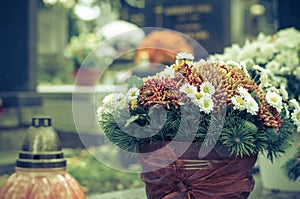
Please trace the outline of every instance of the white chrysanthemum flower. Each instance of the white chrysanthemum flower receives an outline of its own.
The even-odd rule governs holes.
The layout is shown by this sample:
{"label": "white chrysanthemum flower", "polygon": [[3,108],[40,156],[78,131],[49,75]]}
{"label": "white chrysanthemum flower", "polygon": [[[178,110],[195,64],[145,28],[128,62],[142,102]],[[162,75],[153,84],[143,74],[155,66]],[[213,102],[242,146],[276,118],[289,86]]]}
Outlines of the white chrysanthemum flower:
{"label": "white chrysanthemum flower", "polygon": [[266,74],[270,73],[270,71],[269,70],[262,67],[258,65],[254,65],[253,68],[254,69],[258,71],[259,72]]}
{"label": "white chrysanthemum flower", "polygon": [[245,61],[241,61],[243,62],[240,62],[240,66],[241,68],[248,77],[251,77],[247,69],[247,63]]}
{"label": "white chrysanthemum flower", "polygon": [[106,108],[101,106],[99,108],[98,106],[97,112],[97,116],[98,120],[102,120],[101,119],[104,114],[109,112],[110,111]]}
{"label": "white chrysanthemum flower", "polygon": [[[199,67],[200,66],[196,64],[198,64],[198,62],[193,62],[193,61],[189,63],[188,64],[192,71],[196,71]],[[190,67],[191,66],[193,67]]]}
{"label": "white chrysanthemum flower", "polygon": [[197,99],[194,95],[190,95],[192,96],[189,96],[193,104],[197,106],[200,106],[200,99]]}
{"label": "white chrysanthemum flower", "polygon": [[107,95],[102,102],[104,107],[114,110],[118,109],[122,109],[126,107],[128,102],[126,97],[125,94],[121,93],[114,93]]}
{"label": "white chrysanthemum flower", "polygon": [[293,99],[292,98],[289,102],[293,105],[295,109],[300,109],[299,102],[298,104],[297,100]]}
{"label": "white chrysanthemum flower", "polygon": [[198,91],[194,92],[190,94],[188,94],[188,96],[195,105],[199,106],[201,98],[204,96],[201,92],[196,92]]}
{"label": "white chrysanthemum flower", "polygon": [[247,89],[246,89],[242,87],[238,87],[237,90],[237,91],[243,98],[247,98],[251,97],[251,96]]}
{"label": "white chrysanthemum flower", "polygon": [[236,60],[242,61],[240,60],[245,60],[247,58],[254,58],[254,57],[259,51],[260,45],[256,43],[251,43],[249,42],[251,41],[247,40],[246,39],[244,47],[241,50],[237,57],[239,58]]}
{"label": "white chrysanthemum flower", "polygon": [[214,104],[212,99],[211,96],[208,95],[204,95],[199,101],[199,105],[200,111],[202,111],[206,113],[207,114],[211,113],[213,110]]}
{"label": "white chrysanthemum flower", "polygon": [[280,67],[280,63],[274,60],[273,60],[269,62],[268,62],[265,67],[266,69],[275,73],[279,73],[277,72],[279,71],[281,66]]}
{"label": "white chrysanthemum flower", "polygon": [[[226,65],[226,62],[222,60],[215,59],[218,60],[218,63],[221,65]],[[213,61],[214,59],[210,59],[210,61]]]}
{"label": "white chrysanthemum flower", "polygon": [[225,47],[223,56],[227,57],[226,58],[226,60],[230,59],[235,58],[238,56],[241,51],[241,49],[239,45],[238,44],[234,44],[230,47]]}
{"label": "white chrysanthemum flower", "polygon": [[197,88],[194,86],[188,83],[183,84],[180,88],[179,91],[184,93],[188,95],[193,94],[197,92]]}
{"label": "white chrysanthemum flower", "polygon": [[106,107],[108,106],[112,103],[114,99],[115,93],[111,93],[113,94],[110,94],[104,97],[102,101],[103,106],[107,106]]}
{"label": "white chrysanthemum flower", "polygon": [[134,88],[130,88],[127,92],[126,95],[129,100],[137,99],[140,91],[139,88],[133,87]]}
{"label": "white chrysanthemum flower", "polygon": [[280,51],[280,53],[276,55],[275,60],[277,61],[287,68],[291,71],[298,66],[299,66],[299,62],[298,53],[297,51],[290,50],[286,50],[284,51]]}
{"label": "white chrysanthemum flower", "polygon": [[244,98],[245,102],[245,107],[248,113],[249,113],[253,115],[257,115],[258,110],[259,112],[259,107],[257,103],[254,98],[250,97],[252,96],[247,96],[249,97]]}
{"label": "white chrysanthemum flower", "polygon": [[210,82],[206,81],[207,82],[203,82],[200,86],[200,92],[204,93],[202,94],[206,94],[213,95],[215,92],[215,88]]}
{"label": "white chrysanthemum flower", "polygon": [[195,63],[195,66],[204,66],[206,64],[206,60],[205,59],[201,59]]}
{"label": "white chrysanthemum flower", "polygon": [[166,67],[162,72],[158,73],[159,78],[166,77],[171,78],[175,78],[175,71],[173,67],[171,66],[166,66]]}
{"label": "white chrysanthemum flower", "polygon": [[272,86],[268,88],[268,91],[279,93],[279,90],[274,86]]}
{"label": "white chrysanthemum flower", "polygon": [[247,58],[242,61],[244,64],[245,62],[246,68],[247,71],[247,68],[253,68],[253,65],[255,65],[255,63],[253,59],[251,58]]}
{"label": "white chrysanthemum flower", "polygon": [[273,107],[277,109],[278,112],[281,112],[282,106],[282,98],[278,93],[271,91],[267,91],[266,96],[266,100],[268,103],[269,104]]}
{"label": "white chrysanthemum flower", "polygon": [[231,98],[231,102],[232,102],[234,106],[233,109],[234,109],[241,110],[239,111],[245,110],[246,106],[245,107],[245,102],[243,98],[244,97],[238,96],[234,96]]}
{"label": "white chrysanthemum flower", "polygon": [[280,88],[280,90],[279,90],[282,96],[283,101],[284,100],[288,100],[288,93],[285,86],[283,85],[281,85]]}
{"label": "white chrysanthemum flower", "polygon": [[231,60],[227,61],[226,60],[226,65],[228,65],[236,67],[240,69],[242,69],[241,66],[238,62]]}
{"label": "white chrysanthemum flower", "polygon": [[268,74],[264,73],[263,73],[260,78],[260,85],[258,86],[266,88],[271,86],[270,81],[269,83],[269,78]]}
{"label": "white chrysanthemum flower", "polygon": [[199,100],[204,96],[203,93],[199,92],[195,92],[194,94],[195,98]]}
{"label": "white chrysanthemum flower", "polygon": [[182,53],[178,53],[176,56],[176,60],[188,60],[193,61],[194,60],[194,56],[192,54],[184,52],[180,52]]}
{"label": "white chrysanthemum flower", "polygon": [[273,58],[275,53],[276,53],[277,50],[273,43],[269,42],[270,43],[266,43],[260,46],[260,51],[261,51],[260,55],[256,58],[257,63],[266,63]]}
{"label": "white chrysanthemum flower", "polygon": [[280,74],[288,74],[288,75],[292,74],[292,72],[291,68],[287,67],[281,67],[279,71]]}
{"label": "white chrysanthemum flower", "polygon": [[291,115],[291,118],[296,126],[297,126],[297,131],[300,132],[300,109],[297,109],[297,107]]}
{"label": "white chrysanthemum flower", "polygon": [[293,75],[297,77],[299,80],[300,78],[300,67],[298,67],[293,71]]}
{"label": "white chrysanthemum flower", "polygon": [[283,104],[284,110],[285,108],[286,118],[287,118],[291,117],[290,116],[289,106],[287,104]]}

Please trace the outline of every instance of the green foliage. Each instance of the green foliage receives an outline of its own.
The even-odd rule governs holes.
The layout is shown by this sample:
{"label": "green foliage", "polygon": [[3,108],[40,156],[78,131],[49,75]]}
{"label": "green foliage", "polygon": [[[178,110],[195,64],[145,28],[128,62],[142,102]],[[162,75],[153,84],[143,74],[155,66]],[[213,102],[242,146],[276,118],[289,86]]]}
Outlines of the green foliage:
{"label": "green foliage", "polygon": [[124,150],[132,152],[137,150],[138,139],[137,138],[130,135],[129,135],[122,130],[121,131],[120,125],[122,124],[119,124],[115,121],[123,121],[115,119],[113,114],[108,114],[101,122],[100,120],[100,124],[102,128],[105,133],[106,137],[113,143],[114,143],[119,147]]}
{"label": "green foliage", "polygon": [[[184,141],[203,142],[207,145],[218,143],[230,149],[232,155],[237,156],[241,156],[255,154],[262,152],[266,154],[268,158],[272,160],[276,157],[278,157],[290,146],[289,142],[295,129],[290,119],[283,116],[284,120],[278,132],[271,128],[264,128],[258,129],[257,124],[261,124],[261,120],[257,117],[247,114],[246,111],[240,111],[227,107],[226,113],[222,114],[209,114],[199,113],[197,108],[193,106],[186,109],[181,107],[177,109],[171,105],[170,109],[164,108],[166,115],[155,113],[155,117],[150,117],[149,110],[143,109],[137,109],[131,112],[131,115],[141,115],[141,117],[136,117],[130,122],[144,128],[139,129],[137,133],[141,135],[148,135],[152,132],[152,136],[145,136],[133,137],[134,128],[130,129],[130,135],[126,133],[128,129],[124,128],[125,125],[115,121],[121,121],[122,117],[107,116],[100,122],[106,136],[110,141],[126,151],[136,152],[139,145],[147,142],[154,143],[164,141],[171,141],[176,137],[176,141]],[[151,128],[152,121],[157,126],[162,126],[157,129]],[[162,124],[157,125],[160,120]],[[206,133],[210,130],[210,134]]]}
{"label": "green foliage", "polygon": [[246,128],[249,126],[248,121],[244,121],[244,123],[238,122],[242,124],[235,125],[237,126],[232,126],[232,128],[225,128],[222,133],[220,140],[223,145],[230,148],[231,152],[231,154],[237,155],[243,157],[243,155],[249,155],[254,154],[256,150],[255,141],[255,136],[254,136],[257,131],[257,129]]}
{"label": "green foliage", "polygon": [[284,164],[283,169],[287,177],[292,181],[296,181],[300,176],[300,146],[298,149],[298,157],[296,154],[295,157],[291,159],[287,162]]}
{"label": "green foliage", "polygon": [[281,127],[278,132],[273,131],[273,129],[267,129],[264,131],[262,131],[262,134],[267,138],[266,142],[267,146],[265,150],[267,152],[267,156],[272,162],[274,158],[280,157],[280,154],[285,152],[285,150],[292,144],[290,144],[292,136],[293,133],[296,132],[296,128],[293,125],[293,123],[290,118],[288,118],[282,117],[284,118]]}

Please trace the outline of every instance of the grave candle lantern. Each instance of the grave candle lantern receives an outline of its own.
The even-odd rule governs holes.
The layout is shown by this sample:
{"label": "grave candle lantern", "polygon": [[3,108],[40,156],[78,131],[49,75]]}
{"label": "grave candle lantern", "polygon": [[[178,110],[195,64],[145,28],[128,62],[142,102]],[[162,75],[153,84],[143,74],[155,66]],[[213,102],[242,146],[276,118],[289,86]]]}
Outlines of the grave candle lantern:
{"label": "grave candle lantern", "polygon": [[0,189],[0,198],[3,199],[51,199],[86,199],[84,192],[76,179],[66,172],[66,161],[63,154],[57,134],[51,124],[51,118],[45,117],[34,117],[32,120],[32,126],[27,131],[27,133],[23,142],[22,148],[19,154],[19,158],[16,163],[15,172],[5,182]]}

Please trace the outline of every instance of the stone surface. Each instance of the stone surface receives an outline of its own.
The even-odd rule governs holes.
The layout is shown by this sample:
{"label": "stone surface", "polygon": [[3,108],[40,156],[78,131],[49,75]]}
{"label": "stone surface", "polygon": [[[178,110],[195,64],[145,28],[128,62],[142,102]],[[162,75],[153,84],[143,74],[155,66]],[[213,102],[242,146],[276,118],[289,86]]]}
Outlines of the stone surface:
{"label": "stone surface", "polygon": [[97,195],[87,196],[87,199],[121,199],[119,198],[126,199],[147,199],[146,195],[145,194],[145,189],[143,188],[139,188],[137,189],[133,189],[122,191],[113,192],[109,193],[101,194]]}

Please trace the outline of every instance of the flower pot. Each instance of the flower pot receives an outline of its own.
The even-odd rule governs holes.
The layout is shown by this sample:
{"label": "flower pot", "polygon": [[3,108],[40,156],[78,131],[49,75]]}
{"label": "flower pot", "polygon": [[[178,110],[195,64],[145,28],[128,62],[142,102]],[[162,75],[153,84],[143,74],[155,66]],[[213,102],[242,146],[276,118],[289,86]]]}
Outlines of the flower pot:
{"label": "flower pot", "polygon": [[80,67],[82,68],[78,68],[74,69],[73,74],[75,78],[75,84],[79,86],[93,86],[97,85],[98,81],[99,81],[101,73],[101,71],[100,69],[95,67],[90,67],[86,68]]}
{"label": "flower pot", "polygon": [[[275,159],[273,163],[268,159],[265,156],[261,155],[259,156],[258,161],[260,172],[261,179],[263,187],[267,189],[279,190],[284,191],[300,191],[300,178],[296,181],[292,181],[288,179],[284,172],[283,167],[290,159],[294,157],[297,151],[297,146],[298,145],[294,144],[280,157]],[[296,141],[300,141],[300,134],[296,132],[294,136],[294,140]]]}
{"label": "flower pot", "polygon": [[[178,151],[185,147],[186,143],[179,142],[174,145],[176,147],[164,147],[164,151],[157,153],[140,153],[140,159],[143,171],[140,178],[145,182],[146,188],[146,194],[149,199],[155,199],[160,198],[162,199],[177,198],[183,199],[188,198],[196,198],[194,199],[207,198],[215,199],[218,198],[247,198],[254,187],[254,181],[251,172],[258,156],[232,157],[228,156],[228,151],[221,146],[217,146],[204,158],[199,158],[198,155],[201,145],[202,144],[196,143],[192,144],[181,156],[172,163],[170,165],[159,168],[167,159],[171,159],[178,155]],[[143,145],[140,149],[141,152],[148,152],[151,147]],[[164,142],[161,146],[165,145]]]}

